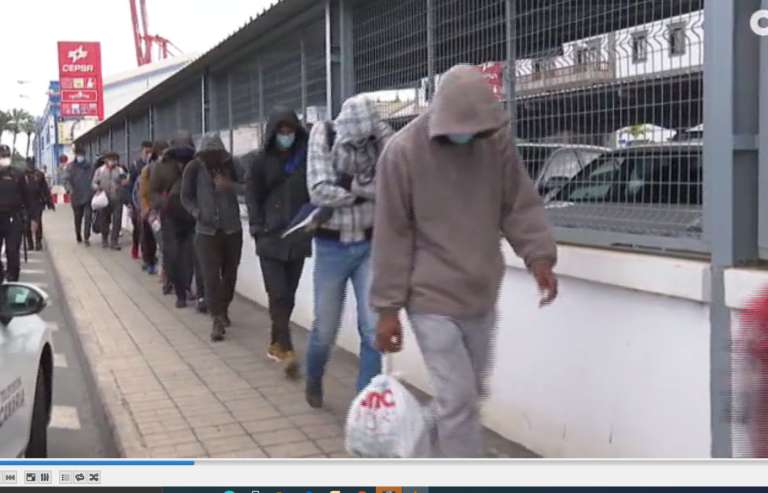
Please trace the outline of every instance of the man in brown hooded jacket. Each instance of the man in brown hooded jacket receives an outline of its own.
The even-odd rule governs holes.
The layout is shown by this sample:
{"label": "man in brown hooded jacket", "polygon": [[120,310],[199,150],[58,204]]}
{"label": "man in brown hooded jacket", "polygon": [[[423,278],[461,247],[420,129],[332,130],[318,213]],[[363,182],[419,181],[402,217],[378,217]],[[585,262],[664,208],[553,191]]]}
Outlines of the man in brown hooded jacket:
{"label": "man in brown hooded jacket", "polygon": [[558,252],[541,200],[516,153],[510,130],[508,113],[500,105],[476,68],[460,64],[445,73],[427,112],[421,115],[394,136],[378,161],[372,274],[371,303],[379,315],[376,343],[383,352],[398,352],[402,345],[402,331],[398,316],[401,309],[405,310],[429,372],[435,396],[428,413],[434,456],[449,458],[484,458],[479,410],[480,400],[485,396],[496,318],[495,307],[505,266],[500,246],[500,232],[527,265],[543,294],[541,305],[552,303],[557,294],[557,281],[552,271]]}

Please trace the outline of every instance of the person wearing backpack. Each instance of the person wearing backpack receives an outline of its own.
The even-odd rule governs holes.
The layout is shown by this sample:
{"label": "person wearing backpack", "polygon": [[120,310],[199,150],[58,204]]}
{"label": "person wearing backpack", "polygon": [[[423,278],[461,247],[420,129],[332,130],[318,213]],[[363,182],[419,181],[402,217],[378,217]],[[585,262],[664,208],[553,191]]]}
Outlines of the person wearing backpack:
{"label": "person wearing backpack", "polygon": [[246,155],[243,159],[246,170],[246,200],[250,229],[260,261],[261,271],[268,298],[268,306],[271,322],[271,339],[267,357],[285,364],[285,372],[291,378],[298,376],[298,367],[291,335],[290,322],[295,303],[295,295],[303,270],[305,260],[311,254],[311,236],[283,238],[283,233],[293,218],[309,200],[306,183],[306,149],[308,134],[294,110],[287,108],[276,108],[268,118],[263,147]]}
{"label": "person wearing backpack", "polygon": [[374,104],[363,95],[348,98],[343,104],[340,113],[332,123],[313,125],[308,142],[307,183],[311,203],[319,208],[331,208],[332,216],[314,230],[314,282],[315,310],[306,357],[306,400],[311,407],[318,408],[323,405],[323,392],[322,379],[339,329],[348,281],[352,283],[356,301],[358,331],[360,335],[360,365],[356,387],[359,392],[381,371],[381,355],[375,346],[376,320],[367,300],[371,277],[370,260],[374,222],[375,174],[376,163],[382,150],[394,132],[389,125],[382,121]]}
{"label": "person wearing backpack", "polygon": [[149,181],[152,208],[160,213],[164,264],[166,274],[176,296],[176,308],[184,308],[188,305],[192,280],[194,273],[193,241],[195,230],[195,218],[186,211],[181,202],[181,188],[183,171],[195,155],[195,147],[190,133],[182,130],[171,142],[169,147],[153,168]]}

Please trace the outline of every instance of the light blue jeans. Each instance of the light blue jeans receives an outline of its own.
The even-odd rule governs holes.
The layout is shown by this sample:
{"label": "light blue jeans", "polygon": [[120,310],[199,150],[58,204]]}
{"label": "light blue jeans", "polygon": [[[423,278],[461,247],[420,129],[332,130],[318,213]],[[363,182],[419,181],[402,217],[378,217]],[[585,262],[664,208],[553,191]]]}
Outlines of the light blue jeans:
{"label": "light blue jeans", "polygon": [[371,241],[346,244],[334,241],[315,239],[313,283],[314,287],[314,317],[311,329],[306,357],[306,373],[308,379],[318,381],[322,379],[332,349],[336,342],[349,281],[351,281],[357,305],[357,324],[360,337],[360,364],[357,385],[358,392],[368,385],[371,379],[381,372],[381,355],[375,348],[375,339],[377,319],[369,304],[369,293],[371,281],[371,267],[370,263]]}

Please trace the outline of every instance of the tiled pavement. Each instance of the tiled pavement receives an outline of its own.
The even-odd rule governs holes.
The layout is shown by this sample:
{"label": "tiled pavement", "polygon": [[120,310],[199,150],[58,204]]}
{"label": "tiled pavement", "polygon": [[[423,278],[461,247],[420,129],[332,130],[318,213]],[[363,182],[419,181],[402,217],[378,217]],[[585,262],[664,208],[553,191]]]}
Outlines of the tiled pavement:
{"label": "tiled pavement", "polygon": [[[46,241],[65,292],[65,296],[91,366],[121,455],[130,458],[145,457],[170,458],[193,457],[236,458],[348,457],[343,449],[343,418],[352,395],[356,373],[355,357],[340,350],[333,356],[326,379],[326,410],[312,410],[304,401],[302,383],[287,381],[278,366],[266,357],[269,322],[265,310],[243,299],[236,299],[231,310],[232,326],[224,343],[209,343],[210,320],[191,309],[174,309],[172,297],[162,297],[156,278],[145,275],[126,250],[119,252],[102,250],[97,244],[90,248],[74,244],[71,209],[63,207],[46,218]],[[489,432],[489,457],[532,457],[531,453]],[[302,352],[306,344],[305,330],[296,329],[297,349]]]}

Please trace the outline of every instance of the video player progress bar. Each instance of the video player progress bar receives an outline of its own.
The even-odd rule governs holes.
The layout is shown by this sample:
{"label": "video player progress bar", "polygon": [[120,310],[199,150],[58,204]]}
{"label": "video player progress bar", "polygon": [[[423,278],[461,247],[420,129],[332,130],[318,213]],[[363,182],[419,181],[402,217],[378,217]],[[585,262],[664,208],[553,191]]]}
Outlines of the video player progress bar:
{"label": "video player progress bar", "polygon": [[4,460],[0,462],[0,466],[191,466],[195,464],[195,461],[189,460],[89,460],[48,460],[44,461],[28,460]]}

